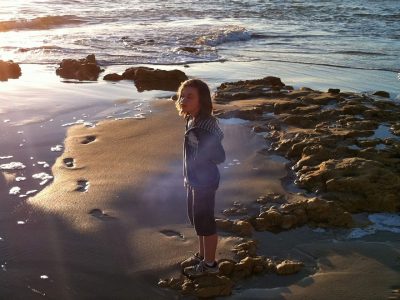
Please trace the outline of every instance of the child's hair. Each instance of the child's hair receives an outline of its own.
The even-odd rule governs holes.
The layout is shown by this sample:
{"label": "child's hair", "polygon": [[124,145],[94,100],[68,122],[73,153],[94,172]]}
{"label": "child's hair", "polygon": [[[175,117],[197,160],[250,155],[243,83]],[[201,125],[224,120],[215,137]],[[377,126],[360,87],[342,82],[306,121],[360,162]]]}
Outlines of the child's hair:
{"label": "child's hair", "polygon": [[175,105],[178,111],[179,115],[185,118],[189,117],[188,113],[182,111],[181,103],[180,102],[181,94],[184,88],[189,87],[193,87],[197,90],[199,97],[199,101],[200,107],[199,116],[200,118],[212,116],[212,110],[213,110],[210,90],[207,84],[203,81],[199,79],[189,79],[183,82],[182,82],[178,89],[177,94],[177,100],[175,101]]}

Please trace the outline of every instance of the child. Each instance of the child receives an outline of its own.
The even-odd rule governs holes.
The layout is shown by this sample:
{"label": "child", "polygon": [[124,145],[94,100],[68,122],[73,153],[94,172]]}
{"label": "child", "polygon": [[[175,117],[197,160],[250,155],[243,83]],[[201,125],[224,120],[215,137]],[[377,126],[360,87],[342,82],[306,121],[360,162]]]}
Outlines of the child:
{"label": "child", "polygon": [[177,94],[176,107],[180,115],[186,119],[186,124],[183,149],[183,165],[184,185],[187,191],[188,218],[194,227],[199,239],[199,251],[181,265],[192,265],[184,269],[184,273],[190,276],[196,276],[208,273],[218,273],[219,269],[215,257],[218,239],[214,214],[215,200],[215,193],[219,186],[220,174],[217,165],[225,161],[225,152],[221,142],[224,135],[219,127],[217,118],[212,115],[212,102],[209,88],[206,83],[198,79],[189,79],[180,84]]}

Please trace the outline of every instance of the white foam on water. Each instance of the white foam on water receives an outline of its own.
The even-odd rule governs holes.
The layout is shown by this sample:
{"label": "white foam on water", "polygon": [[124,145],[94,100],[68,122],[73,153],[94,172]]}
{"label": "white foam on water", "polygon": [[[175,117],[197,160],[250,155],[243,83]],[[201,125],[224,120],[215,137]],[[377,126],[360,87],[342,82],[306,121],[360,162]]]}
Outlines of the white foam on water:
{"label": "white foam on water", "polygon": [[382,213],[374,213],[376,214],[371,214],[367,217],[373,224],[363,228],[355,228],[348,234],[347,239],[353,239],[360,238],[365,236],[374,234],[378,231],[387,231],[395,233],[400,233],[400,214]]}
{"label": "white foam on water", "polygon": [[19,162],[11,162],[7,164],[2,164],[0,165],[0,169],[5,170],[9,170],[24,169],[26,167],[23,163]]}
{"label": "white foam on water", "polygon": [[19,220],[21,221],[17,221],[18,226],[19,225],[22,225],[26,223],[25,221]]}
{"label": "white foam on water", "polygon": [[26,177],[20,176],[19,176],[14,179],[18,182],[21,181],[26,180]]}
{"label": "white foam on water", "polygon": [[18,134],[21,134],[25,131],[17,131]]}
{"label": "white foam on water", "polygon": [[39,161],[37,162],[39,165],[43,165],[44,169],[45,168],[49,167],[49,164],[47,162],[43,161]]}
{"label": "white foam on water", "polygon": [[0,159],[6,159],[14,157],[11,155],[7,155],[9,156],[0,156]]}
{"label": "white foam on water", "polygon": [[43,180],[38,184],[42,185],[46,184],[49,180],[53,178],[54,177],[44,172],[40,172],[42,173],[37,173],[32,175],[32,178],[37,179]]}
{"label": "white foam on water", "polygon": [[39,190],[30,190],[26,192],[26,196],[27,195],[37,192]]}
{"label": "white foam on water", "polygon": [[13,187],[9,190],[9,194],[12,195],[17,195],[19,192],[20,194],[21,188],[17,186],[15,186]]}
{"label": "white foam on water", "polygon": [[71,122],[60,125],[63,127],[70,126],[74,125],[81,124],[85,125],[85,127],[94,127],[96,126],[95,123],[89,122],[82,119],[80,119],[74,122]]}
{"label": "white foam on water", "polygon": [[2,121],[5,123],[10,122],[10,119],[6,119]]}
{"label": "white foam on water", "polygon": [[248,123],[250,121],[238,118],[231,118],[225,119],[221,118],[219,119],[220,123],[227,125],[235,125]]}
{"label": "white foam on water", "polygon": [[251,40],[251,34],[246,28],[239,26],[231,26],[233,27],[223,29],[219,31],[203,36],[199,37],[196,42],[199,44],[204,44],[210,46],[216,46],[227,42],[242,41]]}
{"label": "white foam on water", "polygon": [[57,145],[50,148],[51,151],[56,152],[62,151],[63,147],[62,145]]}
{"label": "white foam on water", "polygon": [[47,279],[50,278],[46,275],[41,275],[40,278],[43,279]]}

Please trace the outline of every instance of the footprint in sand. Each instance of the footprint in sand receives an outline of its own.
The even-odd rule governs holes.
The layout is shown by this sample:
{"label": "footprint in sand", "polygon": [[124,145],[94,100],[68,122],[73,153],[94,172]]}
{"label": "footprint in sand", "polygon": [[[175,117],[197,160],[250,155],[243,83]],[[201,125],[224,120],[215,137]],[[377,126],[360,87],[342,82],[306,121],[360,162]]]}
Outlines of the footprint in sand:
{"label": "footprint in sand", "polygon": [[64,158],[63,161],[65,166],[69,168],[73,168],[75,166],[74,163],[74,159],[69,157],[68,158]]}
{"label": "footprint in sand", "polygon": [[96,140],[96,136],[92,135],[88,135],[90,136],[86,136],[82,142],[81,140],[81,144],[88,144]]}
{"label": "footprint in sand", "polygon": [[89,187],[89,182],[86,180],[78,180],[77,182],[77,186],[76,191],[85,192],[87,192]]}
{"label": "footprint in sand", "polygon": [[116,218],[105,213],[101,210],[97,208],[90,210],[89,214],[92,215],[92,216],[102,220],[109,220],[116,219]]}
{"label": "footprint in sand", "polygon": [[172,230],[166,229],[164,230],[160,230],[160,234],[161,233],[167,236],[176,236],[182,239],[185,239],[184,235],[182,233]]}

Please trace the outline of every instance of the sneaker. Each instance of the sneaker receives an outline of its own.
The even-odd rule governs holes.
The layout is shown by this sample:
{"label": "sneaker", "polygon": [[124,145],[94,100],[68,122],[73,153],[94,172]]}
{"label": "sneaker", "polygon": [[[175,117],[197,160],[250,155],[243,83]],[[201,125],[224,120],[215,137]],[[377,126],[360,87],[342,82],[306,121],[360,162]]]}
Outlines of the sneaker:
{"label": "sneaker", "polygon": [[189,277],[198,277],[204,275],[211,274],[215,275],[219,273],[219,267],[217,262],[214,262],[214,266],[211,267],[206,264],[204,260],[203,260],[198,263],[198,264],[193,266],[187,267],[184,270],[184,274],[188,276]]}
{"label": "sneaker", "polygon": [[204,259],[202,258],[204,257],[200,256],[199,252],[196,252],[190,257],[182,262],[181,261],[181,266],[182,270],[187,267],[193,266],[198,264],[198,263]]}

